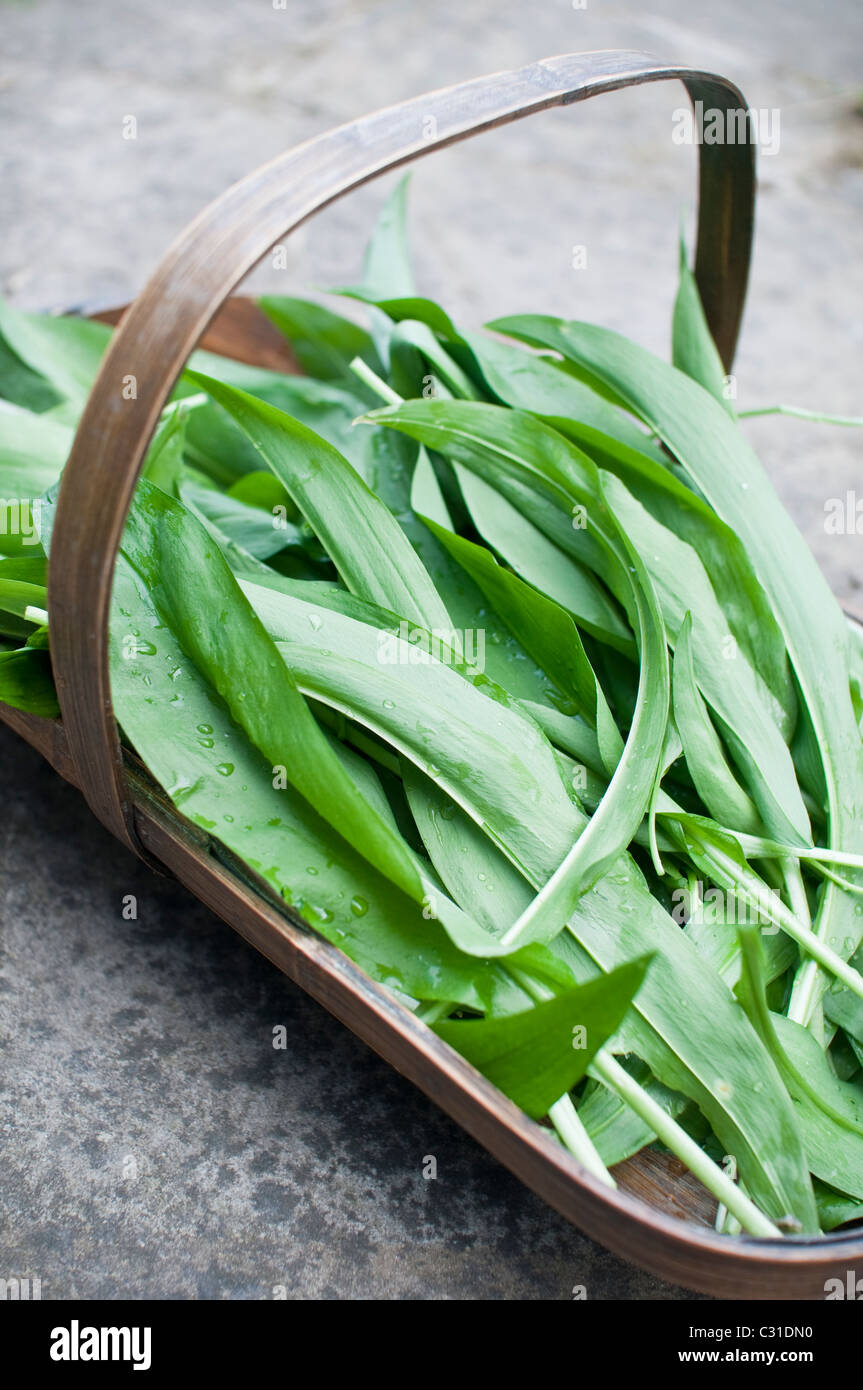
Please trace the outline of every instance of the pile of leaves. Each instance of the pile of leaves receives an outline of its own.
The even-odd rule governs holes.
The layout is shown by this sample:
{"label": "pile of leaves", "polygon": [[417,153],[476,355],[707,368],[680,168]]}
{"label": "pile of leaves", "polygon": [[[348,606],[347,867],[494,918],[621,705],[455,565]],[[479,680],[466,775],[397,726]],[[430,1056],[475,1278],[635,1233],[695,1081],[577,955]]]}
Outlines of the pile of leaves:
{"label": "pile of leaves", "polygon": [[[112,593],[112,691],[122,735],[181,813],[244,864],[252,878],[387,987],[611,1186],[614,1166],[652,1143],[672,1150],[717,1198],[716,1229],[767,1236],[830,1229],[863,1216],[863,739],[863,640],[842,612],[744,435],[684,257],[673,322],[673,366],[606,328],[531,314],[498,320],[489,333],[461,332],[439,306],[415,293],[406,245],[404,183],[387,202],[344,314],[307,299],[265,297],[261,307],[288,340],[305,374],[290,376],[196,353],[160,421],[128,521]],[[110,331],[95,322],[25,314],[0,305],[0,699],[19,709],[56,716],[45,579],[58,479]]]}

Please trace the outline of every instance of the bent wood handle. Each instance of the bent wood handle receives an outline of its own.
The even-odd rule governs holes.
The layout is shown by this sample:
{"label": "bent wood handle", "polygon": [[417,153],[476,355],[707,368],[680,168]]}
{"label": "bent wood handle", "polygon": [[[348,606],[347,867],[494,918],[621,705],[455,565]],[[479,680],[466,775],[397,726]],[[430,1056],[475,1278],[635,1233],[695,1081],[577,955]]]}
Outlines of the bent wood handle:
{"label": "bent wood handle", "polygon": [[[612,51],[560,56],[434,92],[362,118],[302,144],[238,182],[199,215],[173,245],[115,332],[78,427],[61,484],[53,536],[49,584],[52,660],[63,723],[78,782],[95,814],[129,847],[141,854],[111,700],[108,658],[108,628],[113,571],[124,525],[145,454],[169,395],[191,352],[228,296],[271,247],[311,215],[355,187],[399,165],[483,131],[540,111],[632,85],[679,78],[693,101],[723,112],[747,109],[738,89],[721,77],[686,68],[662,66],[644,54]],[[754,206],[754,146],[741,144],[699,145],[700,167],[696,274],[709,324],[727,370],[734,354],[748,278]],[[124,399],[123,383],[130,375],[136,379],[136,400]]]}

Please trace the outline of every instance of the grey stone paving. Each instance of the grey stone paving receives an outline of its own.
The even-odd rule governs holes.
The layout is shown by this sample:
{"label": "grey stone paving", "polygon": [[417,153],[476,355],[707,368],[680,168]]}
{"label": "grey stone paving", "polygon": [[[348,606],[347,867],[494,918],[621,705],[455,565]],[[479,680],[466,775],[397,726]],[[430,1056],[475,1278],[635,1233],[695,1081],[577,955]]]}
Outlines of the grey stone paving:
{"label": "grey stone paving", "polygon": [[[269,1298],[280,1285],[294,1298],[568,1298],[582,1284],[592,1299],[681,1297],[596,1247],[543,1207],[434,1108],[176,886],[151,876],[100,830],[77,796],[10,735],[0,729],[4,808],[0,829],[0,1027],[3,1045],[0,1276],[40,1275],[45,1297]],[[781,401],[859,415],[863,327],[863,9],[853,0],[727,0],[727,4],[519,4],[512,0],[432,0],[419,4],[238,0],[225,4],[152,0],[121,8],[107,0],[0,2],[0,289],[24,307],[99,306],[133,296],[174,233],[225,185],[290,144],[374,107],[462,78],[577,48],[632,47],[722,70],[737,80],[755,107],[781,110],[781,151],[763,160],[756,264],[738,366],[741,407]],[[420,280],[464,323],[526,308],[594,318],[666,350],[680,210],[692,207],[693,153],[672,146],[670,113],[683,97],[658,87],[547,114],[419,164],[413,181],[413,220]],[[861,487],[861,434],[770,419],[748,428],[841,597],[861,603],[861,537],[824,532],[824,501]],[[286,291],[354,278],[359,246],[384,190],[377,186],[335,206],[293,239],[289,271],[259,273],[256,284]],[[122,920],[122,898],[137,895],[138,921]],[[438,1180],[422,1180],[424,1155],[438,1157]],[[572,270],[572,246],[587,247],[587,269]],[[270,1045],[275,1024],[288,1029],[285,1052]],[[137,140],[121,138],[125,116],[136,116]]]}

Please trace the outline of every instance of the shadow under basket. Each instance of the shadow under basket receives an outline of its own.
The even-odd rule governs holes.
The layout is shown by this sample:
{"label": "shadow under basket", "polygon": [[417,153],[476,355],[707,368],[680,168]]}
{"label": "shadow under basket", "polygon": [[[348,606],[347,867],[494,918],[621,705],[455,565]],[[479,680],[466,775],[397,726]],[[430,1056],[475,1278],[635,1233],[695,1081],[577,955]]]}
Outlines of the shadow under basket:
{"label": "shadow under basket", "polygon": [[[248,298],[231,297],[239,282],[270,248],[315,211],[368,179],[457,140],[544,109],[644,82],[681,80],[693,101],[724,110],[746,109],[741,93],[722,77],[660,64],[643,54],[609,52],[559,57],[436,92],[364,118],[296,148],[234,186],[197,218],[175,243],[134,305],[100,318],[119,324],[87,403],[63,477],[54,532],[49,597],[53,664],[62,720],[40,719],[0,704],[0,718],[37,749],[65,779],[79,787],[99,819],[123,842],[159,870],[172,874],[252,945],[418,1087],[563,1217],[611,1251],[676,1284],[725,1298],[824,1298],[826,1280],[863,1266],[863,1230],[777,1240],[721,1236],[713,1230],[716,1202],[676,1159],[651,1148],[613,1170],[619,1190],[610,1190],[582,1168],[548,1129],[530,1119],[395,999],[181,815],[119,739],[110,699],[107,636],[112,571],[137,477],[162,409],[188,356],[197,344],[255,365],[297,370],[286,343]],[[712,333],[730,371],[745,294],[751,245],[754,175],[751,145],[700,146],[700,207],[695,271]],[[117,383],[134,371],[138,398],[117,410]]]}

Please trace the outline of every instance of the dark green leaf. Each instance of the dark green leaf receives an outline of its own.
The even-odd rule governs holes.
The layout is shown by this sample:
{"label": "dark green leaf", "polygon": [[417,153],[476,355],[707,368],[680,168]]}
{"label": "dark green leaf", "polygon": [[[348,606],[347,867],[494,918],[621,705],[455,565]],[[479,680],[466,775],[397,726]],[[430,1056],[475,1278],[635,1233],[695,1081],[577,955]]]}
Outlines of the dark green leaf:
{"label": "dark green leaf", "polygon": [[649,961],[647,957],[523,1012],[504,1018],[489,1018],[477,1021],[452,1021],[435,1024],[433,1029],[527,1113],[539,1119],[581,1079],[597,1052],[615,1034],[643,981]]}

